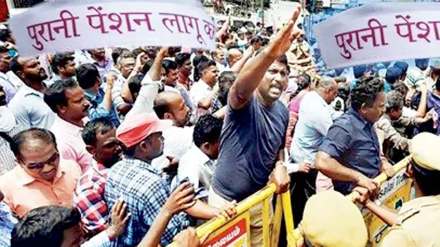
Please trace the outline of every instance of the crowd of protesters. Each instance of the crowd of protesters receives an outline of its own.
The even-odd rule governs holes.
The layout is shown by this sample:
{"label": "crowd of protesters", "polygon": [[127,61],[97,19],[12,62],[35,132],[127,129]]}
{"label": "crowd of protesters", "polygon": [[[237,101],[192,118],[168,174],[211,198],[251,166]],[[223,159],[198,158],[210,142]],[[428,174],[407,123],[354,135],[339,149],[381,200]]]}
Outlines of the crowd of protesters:
{"label": "crowd of protesters", "polygon": [[[327,224],[310,220],[332,213],[331,209],[344,211],[353,217],[339,221],[341,227],[359,222],[360,212],[341,198],[354,190],[360,194],[358,201],[381,214],[371,201],[377,193],[378,184],[372,179],[382,172],[392,176],[393,165],[412,153],[423,156],[436,155],[419,149],[425,139],[438,146],[440,103],[440,59],[415,59],[414,64],[403,61],[357,66],[334,72],[332,76],[325,76],[317,69],[315,58],[301,30],[294,23],[299,14],[297,9],[291,21],[283,27],[249,29],[230,27],[227,22],[219,24],[216,49],[212,51],[171,47],[101,48],[29,57],[20,56],[12,33],[4,26],[0,31],[0,233],[0,246],[165,246],[174,241],[180,246],[200,246],[200,241],[193,228],[217,216],[234,217],[236,204],[270,183],[275,183],[277,194],[291,189],[294,221],[300,224],[309,243],[317,243],[326,234],[314,235],[317,226]],[[433,196],[439,195],[439,160],[421,158],[422,162],[414,165],[417,183],[422,184],[420,195]],[[331,233],[336,242],[318,246],[344,246],[337,243],[352,243],[346,246],[365,246],[365,225],[358,232],[342,237],[337,233]],[[261,205],[251,209],[251,246],[259,246],[262,242]],[[413,137],[421,136],[418,147],[414,149]],[[423,183],[424,176],[432,179]],[[385,246],[394,246],[389,240]]]}

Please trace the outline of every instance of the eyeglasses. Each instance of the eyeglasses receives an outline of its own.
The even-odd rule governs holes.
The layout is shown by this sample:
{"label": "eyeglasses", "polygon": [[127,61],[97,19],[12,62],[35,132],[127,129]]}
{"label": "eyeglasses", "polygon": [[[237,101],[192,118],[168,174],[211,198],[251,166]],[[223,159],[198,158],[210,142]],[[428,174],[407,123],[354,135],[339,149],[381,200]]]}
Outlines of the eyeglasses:
{"label": "eyeglasses", "polygon": [[47,160],[42,162],[32,163],[27,164],[26,167],[31,170],[39,170],[43,168],[46,164],[54,165],[54,163],[58,161],[59,157],[60,157],[58,152],[56,152]]}

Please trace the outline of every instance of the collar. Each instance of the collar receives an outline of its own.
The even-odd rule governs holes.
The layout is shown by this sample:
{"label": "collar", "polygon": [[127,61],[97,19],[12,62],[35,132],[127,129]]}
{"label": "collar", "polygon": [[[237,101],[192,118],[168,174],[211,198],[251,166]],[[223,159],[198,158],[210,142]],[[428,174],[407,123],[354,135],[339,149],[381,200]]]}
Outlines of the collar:
{"label": "collar", "polygon": [[102,164],[98,162],[94,159],[92,161],[91,167],[94,171],[102,176],[103,176],[107,175],[105,174],[107,170],[107,168]]}
{"label": "collar", "polygon": [[85,96],[91,100],[95,100],[102,96],[103,94],[104,96],[104,91],[101,87],[97,90],[99,91],[96,93],[89,89],[85,90],[84,91]]}
{"label": "collar", "polygon": [[210,85],[203,80],[201,79],[200,78],[199,83],[200,85],[209,90],[210,90],[214,89],[210,86],[208,86]]}
{"label": "collar", "polygon": [[134,163],[134,165],[141,167],[146,169],[152,173],[156,174],[160,176],[160,172],[151,165],[151,164],[137,158],[132,157],[128,157],[123,159],[126,160],[126,161]]}
{"label": "collar", "polygon": [[193,143],[191,148],[190,151],[191,152],[194,159],[195,160],[199,161],[204,164],[211,159],[198,147]]}
{"label": "collar", "polygon": [[36,90],[32,88],[25,84],[23,84],[22,89],[23,87],[24,94],[25,96],[33,94],[42,98],[44,97],[44,94],[43,93]]}
{"label": "collar", "polygon": [[[29,185],[30,184],[36,181],[46,184],[51,184],[50,182],[43,180],[38,179],[28,174],[21,166],[22,165],[17,164],[16,169],[15,167],[16,171],[17,182],[23,186]],[[60,160],[57,172],[53,181],[52,184],[54,184],[62,178],[66,172],[63,165],[61,164],[65,161],[61,160]]]}
{"label": "collar", "polygon": [[9,81],[8,75],[7,74],[0,71],[0,78],[5,79],[3,80],[8,80]]}
{"label": "collar", "polygon": [[317,91],[314,90],[308,93],[312,94],[316,99],[317,97],[317,99],[323,106],[328,107],[329,105],[321,96]]}
{"label": "collar", "polygon": [[437,196],[425,196],[416,198],[408,202],[403,204],[402,208],[399,211],[399,213],[405,213],[405,211],[410,211],[408,210],[415,209],[420,210],[420,208],[431,205],[438,205],[440,202],[440,195],[435,195]]}
{"label": "collar", "polygon": [[358,122],[361,122],[364,126],[365,127],[370,127],[373,125],[370,123],[357,112],[354,108],[350,107],[349,111],[347,112],[350,114],[354,116],[356,116],[354,117],[360,121]]}
{"label": "collar", "polygon": [[[76,136],[81,136],[81,133],[83,128],[75,125],[69,122],[68,122],[61,118],[57,115],[55,118],[54,126],[55,125],[56,125],[60,126],[64,133],[67,133]],[[83,122],[85,122],[84,119]]]}
{"label": "collar", "polygon": [[383,118],[389,120],[391,123],[392,121],[389,115],[385,113],[384,113],[381,118]]}
{"label": "collar", "polygon": [[110,59],[106,58],[105,59],[103,62],[99,62],[95,60],[94,61],[94,65],[95,65],[100,68],[107,68],[107,67],[110,63]]}

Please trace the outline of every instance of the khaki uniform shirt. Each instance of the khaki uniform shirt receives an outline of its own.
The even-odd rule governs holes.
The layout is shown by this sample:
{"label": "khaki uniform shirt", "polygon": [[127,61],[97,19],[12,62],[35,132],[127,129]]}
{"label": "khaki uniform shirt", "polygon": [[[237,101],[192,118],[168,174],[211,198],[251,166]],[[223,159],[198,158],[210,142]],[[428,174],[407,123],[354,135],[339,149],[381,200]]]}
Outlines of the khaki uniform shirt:
{"label": "khaki uniform shirt", "polygon": [[399,212],[399,223],[392,227],[391,231],[386,235],[381,243],[380,247],[436,247],[440,246],[440,195],[436,196],[428,196],[415,199],[407,203],[405,203]]}
{"label": "khaki uniform shirt", "polygon": [[391,121],[388,115],[384,114],[377,122],[375,126],[378,131],[379,132],[383,133],[383,141],[381,138],[380,142],[386,141],[392,143],[393,147],[398,149],[401,150],[407,150],[410,141],[406,138],[401,135],[400,134],[392,125]]}

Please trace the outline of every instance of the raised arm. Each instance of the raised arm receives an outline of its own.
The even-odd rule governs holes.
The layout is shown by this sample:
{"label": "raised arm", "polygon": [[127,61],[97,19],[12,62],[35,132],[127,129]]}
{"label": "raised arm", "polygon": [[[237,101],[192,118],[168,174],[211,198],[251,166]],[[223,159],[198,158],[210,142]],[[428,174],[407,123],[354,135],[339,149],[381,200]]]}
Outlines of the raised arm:
{"label": "raised arm", "polygon": [[250,99],[254,91],[258,86],[266,71],[273,62],[280,56],[284,54],[289,48],[292,42],[300,33],[296,27],[296,22],[300,13],[300,8],[297,7],[287,25],[282,28],[275,38],[260,54],[248,61],[238,75],[236,81],[230,90],[228,98],[230,106],[234,109],[239,109],[245,106]]}
{"label": "raised arm", "polygon": [[155,81],[159,81],[161,79],[161,75],[162,63],[163,59],[167,56],[168,52],[168,47],[162,47],[157,54],[157,55],[150,69],[147,74],[150,76],[151,80]]}

